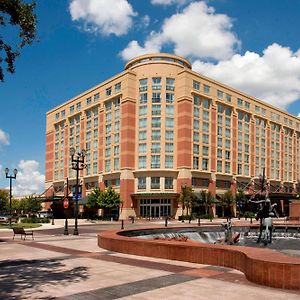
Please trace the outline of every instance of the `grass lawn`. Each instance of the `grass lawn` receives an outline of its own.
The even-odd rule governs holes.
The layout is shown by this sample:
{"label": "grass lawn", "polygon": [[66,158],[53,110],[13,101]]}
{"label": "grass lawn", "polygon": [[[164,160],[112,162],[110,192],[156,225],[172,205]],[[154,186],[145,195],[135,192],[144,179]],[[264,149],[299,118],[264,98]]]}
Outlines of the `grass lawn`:
{"label": "grass lawn", "polygon": [[[26,229],[27,228],[36,228],[42,226],[42,224],[38,223],[18,223],[16,224],[12,223],[12,227],[19,228],[21,227]],[[9,228],[9,223],[0,223],[0,229],[9,229],[10,227]]]}

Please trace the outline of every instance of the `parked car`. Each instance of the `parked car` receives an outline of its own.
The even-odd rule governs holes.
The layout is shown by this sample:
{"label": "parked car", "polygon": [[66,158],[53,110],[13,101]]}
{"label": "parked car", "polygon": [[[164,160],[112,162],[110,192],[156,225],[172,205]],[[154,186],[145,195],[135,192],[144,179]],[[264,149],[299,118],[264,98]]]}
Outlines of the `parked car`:
{"label": "parked car", "polygon": [[7,216],[1,215],[0,218],[0,223],[4,223],[9,222],[9,217]]}
{"label": "parked car", "polygon": [[42,211],[38,213],[38,217],[41,218],[52,218],[53,215],[51,211]]}
{"label": "parked car", "polygon": [[[0,223],[8,223],[9,221],[10,215],[1,215],[0,218]],[[18,216],[16,215],[12,215],[11,218],[11,222],[16,223],[18,222]]]}

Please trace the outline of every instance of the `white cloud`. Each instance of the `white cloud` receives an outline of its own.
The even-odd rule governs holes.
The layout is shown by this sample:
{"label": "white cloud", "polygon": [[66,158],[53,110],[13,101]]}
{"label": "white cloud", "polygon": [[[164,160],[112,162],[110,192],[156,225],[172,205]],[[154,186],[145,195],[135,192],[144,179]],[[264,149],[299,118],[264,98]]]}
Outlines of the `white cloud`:
{"label": "white cloud", "polygon": [[164,6],[176,4],[181,5],[183,5],[191,1],[192,0],[151,0],[151,4],[156,5],[164,5]]}
{"label": "white cloud", "polygon": [[193,69],[198,72],[227,84],[269,103],[282,108],[286,108],[290,104],[300,98],[300,50],[294,53],[288,48],[274,43],[264,50],[262,55],[252,52],[247,51],[244,55],[235,54],[228,60],[221,61],[216,64],[202,62],[198,60],[193,63]]}
{"label": "white cloud", "polygon": [[18,172],[17,177],[13,184],[13,196],[25,196],[42,193],[44,190],[45,176],[39,172],[39,163],[34,160],[21,160],[18,165]]}
{"label": "white cloud", "polygon": [[151,19],[149,15],[146,15],[142,17],[141,20],[142,23],[144,27],[148,27],[150,23]]}
{"label": "white cloud", "polygon": [[6,133],[0,128],[0,144],[9,145],[10,141],[9,143],[9,135]]}
{"label": "white cloud", "polygon": [[231,30],[232,26],[232,22],[230,18],[223,14],[216,14],[214,8],[210,7],[204,2],[194,2],[184,8],[182,12],[173,15],[169,18],[165,19],[162,28],[160,32],[153,32],[147,37],[143,47],[136,41],[131,41],[125,49],[120,54],[124,60],[128,60],[136,56],[147,53],[160,52],[163,46],[170,44],[174,46],[174,52],[178,55],[202,58],[223,59],[228,59],[234,54],[234,50],[239,44],[238,40]]}
{"label": "white cloud", "polygon": [[82,20],[84,23],[84,30],[99,33],[106,35],[115,34],[116,36],[120,36],[126,34],[132,25],[132,18],[137,15],[134,11],[132,7],[127,0],[72,0],[69,7],[71,15],[73,21],[77,21]]}

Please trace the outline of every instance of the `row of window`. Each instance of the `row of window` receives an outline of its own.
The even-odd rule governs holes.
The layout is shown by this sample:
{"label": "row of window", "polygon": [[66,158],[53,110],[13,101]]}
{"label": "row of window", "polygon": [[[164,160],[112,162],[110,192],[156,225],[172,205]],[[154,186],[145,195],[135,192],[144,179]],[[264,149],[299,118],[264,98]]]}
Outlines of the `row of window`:
{"label": "row of window", "polygon": [[[153,189],[160,189],[161,187],[161,178],[159,177],[151,177],[150,180],[150,188]],[[167,189],[173,189],[174,187],[174,183],[173,185],[174,179],[173,177],[165,177],[163,178],[164,184],[164,188]],[[147,177],[138,177],[138,189],[142,190],[147,188]]]}

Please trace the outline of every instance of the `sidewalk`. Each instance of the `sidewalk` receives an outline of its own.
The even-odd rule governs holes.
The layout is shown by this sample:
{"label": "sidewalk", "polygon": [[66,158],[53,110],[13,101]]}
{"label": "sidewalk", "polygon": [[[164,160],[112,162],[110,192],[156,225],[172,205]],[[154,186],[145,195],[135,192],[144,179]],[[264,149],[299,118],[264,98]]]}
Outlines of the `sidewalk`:
{"label": "sidewalk", "polygon": [[[36,229],[34,242],[29,238],[25,242],[17,238],[13,240],[0,231],[0,299],[80,299],[84,300],[93,299],[154,299],[158,298],[171,299],[229,299],[234,300],[240,299],[247,300],[268,299],[277,300],[281,299],[298,300],[300,296],[298,292],[280,290],[256,285],[247,281],[243,274],[235,270],[219,267],[144,257],[133,256],[107,251],[99,248],[97,244],[97,233],[93,232],[82,233],[78,236],[47,233]],[[95,229],[119,228],[119,222],[100,222],[91,226]],[[63,226],[65,220],[55,220],[55,225],[48,224],[42,229]],[[81,231],[89,228],[88,221],[80,220]],[[138,221],[141,226],[146,226],[150,223]],[[171,221],[177,224],[182,223],[177,221]],[[69,225],[74,224],[69,219]],[[162,225],[164,220],[158,220]]]}

